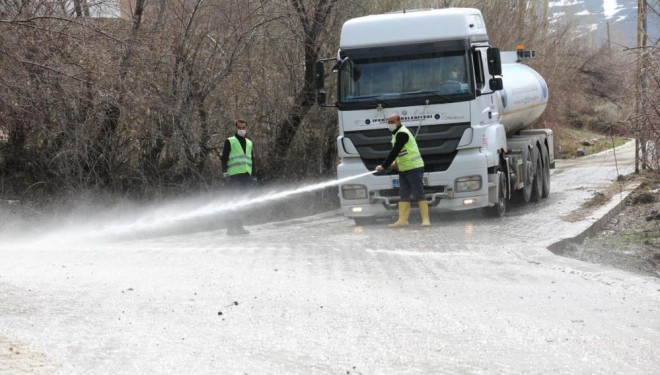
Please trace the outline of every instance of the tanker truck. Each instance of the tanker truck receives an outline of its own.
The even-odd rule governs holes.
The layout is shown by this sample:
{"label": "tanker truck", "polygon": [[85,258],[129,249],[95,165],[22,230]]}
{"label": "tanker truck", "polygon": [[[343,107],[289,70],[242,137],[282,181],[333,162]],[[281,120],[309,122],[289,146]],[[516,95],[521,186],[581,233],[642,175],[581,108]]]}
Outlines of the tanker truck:
{"label": "tanker truck", "polygon": [[[548,129],[529,129],[544,111],[548,100],[548,88],[544,78],[521,61],[534,56],[534,52],[522,49],[506,52],[490,46],[484,20],[479,10],[468,8],[440,9],[405,11],[355,18],[343,23],[337,56],[317,61],[315,73],[318,105],[337,108],[339,129],[337,144],[339,162],[336,176],[341,179],[371,171],[385,159],[392,146],[385,119],[394,112],[415,137],[425,164],[423,180],[426,199],[432,211],[454,211],[481,209],[495,216],[504,215],[512,198],[526,202],[539,201],[550,193],[550,168],[554,168],[553,133]],[[398,200],[398,172],[393,170],[383,174],[369,174],[338,186],[341,211],[358,224],[366,224],[380,217],[396,216]],[[336,76],[336,99],[332,105],[325,89],[326,70],[331,78],[330,69]]]}

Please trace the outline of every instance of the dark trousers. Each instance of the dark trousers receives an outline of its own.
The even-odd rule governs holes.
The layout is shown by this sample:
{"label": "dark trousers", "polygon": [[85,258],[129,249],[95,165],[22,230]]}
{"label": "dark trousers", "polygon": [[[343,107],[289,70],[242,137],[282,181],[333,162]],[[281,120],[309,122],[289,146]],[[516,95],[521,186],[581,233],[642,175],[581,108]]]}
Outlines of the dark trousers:
{"label": "dark trousers", "polygon": [[411,198],[417,201],[425,199],[423,188],[423,177],[424,167],[403,172],[399,172],[399,185],[400,183],[399,192],[400,200],[406,202],[410,202]]}
{"label": "dark trousers", "polygon": [[[251,186],[252,179],[250,174],[246,173],[231,175],[228,182],[229,187],[233,193],[237,193],[245,190]],[[243,216],[241,212],[237,211],[233,218],[228,223],[228,228],[242,228],[243,224]]]}

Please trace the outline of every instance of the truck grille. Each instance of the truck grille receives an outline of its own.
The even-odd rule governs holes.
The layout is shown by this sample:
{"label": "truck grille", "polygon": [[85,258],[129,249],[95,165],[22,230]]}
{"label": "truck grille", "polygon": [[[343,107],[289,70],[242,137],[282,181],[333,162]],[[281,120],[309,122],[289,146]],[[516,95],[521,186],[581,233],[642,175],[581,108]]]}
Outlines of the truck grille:
{"label": "truck grille", "polygon": [[[417,143],[425,163],[425,172],[444,171],[448,169],[457,153],[456,149],[464,131],[470,127],[470,123],[455,123],[453,124],[444,124],[426,125],[421,128],[416,136]],[[368,170],[372,170],[386,158],[391,148],[391,133],[386,129],[372,129],[344,133],[345,137],[349,138],[355,146],[363,162]],[[407,126],[413,135],[417,132],[418,126]]]}

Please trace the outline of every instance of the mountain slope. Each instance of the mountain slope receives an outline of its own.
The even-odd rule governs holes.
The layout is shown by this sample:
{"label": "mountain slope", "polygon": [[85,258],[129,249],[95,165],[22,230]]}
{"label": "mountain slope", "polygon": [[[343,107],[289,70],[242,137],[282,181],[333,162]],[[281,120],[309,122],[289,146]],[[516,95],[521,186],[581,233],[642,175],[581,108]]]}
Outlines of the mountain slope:
{"label": "mountain slope", "polygon": [[[587,38],[595,45],[600,45],[608,41],[608,23],[609,25],[609,39],[613,45],[632,48],[636,46],[637,0],[558,0],[550,2],[550,20],[552,24],[560,24],[573,21],[578,25],[578,31],[581,37]],[[653,45],[659,36],[660,27],[657,14],[651,13],[648,19],[649,44]],[[649,4],[657,8],[658,0],[650,0]]]}

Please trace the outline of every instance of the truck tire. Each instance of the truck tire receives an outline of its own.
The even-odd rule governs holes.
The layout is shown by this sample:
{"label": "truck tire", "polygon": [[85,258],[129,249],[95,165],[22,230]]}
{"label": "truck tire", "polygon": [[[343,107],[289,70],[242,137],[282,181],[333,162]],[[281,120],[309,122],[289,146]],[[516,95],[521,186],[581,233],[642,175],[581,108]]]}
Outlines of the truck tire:
{"label": "truck tire", "polygon": [[506,174],[500,170],[498,173],[499,177],[499,181],[498,198],[497,202],[492,206],[484,209],[487,216],[494,217],[503,217],[507,210],[507,201],[506,194],[507,196]]}
{"label": "truck tire", "polygon": [[549,197],[550,191],[550,174],[549,155],[548,150],[544,147],[542,148],[543,164],[543,188],[542,197],[545,198]]}
{"label": "truck tire", "polygon": [[542,199],[543,191],[543,167],[541,151],[537,146],[532,151],[534,167],[532,187],[532,191],[531,200],[534,202],[538,202]]}
{"label": "truck tire", "polygon": [[533,187],[534,173],[535,161],[533,157],[533,152],[524,147],[523,152],[524,163],[523,166],[523,178],[524,186],[522,190],[522,197],[525,203],[529,202],[531,200]]}

